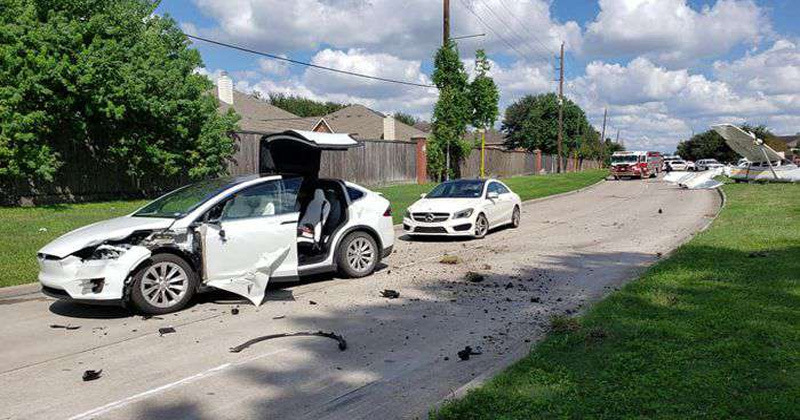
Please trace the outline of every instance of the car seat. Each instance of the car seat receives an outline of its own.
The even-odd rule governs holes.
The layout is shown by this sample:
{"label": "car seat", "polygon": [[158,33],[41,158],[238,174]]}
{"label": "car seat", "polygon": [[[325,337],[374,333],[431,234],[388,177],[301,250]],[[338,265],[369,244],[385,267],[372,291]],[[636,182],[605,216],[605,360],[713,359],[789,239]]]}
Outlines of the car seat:
{"label": "car seat", "polygon": [[322,230],[329,215],[331,206],[324,193],[322,189],[316,189],[314,193],[314,197],[308,204],[298,226],[298,243],[307,243],[312,245],[315,249],[319,249],[322,237]]}

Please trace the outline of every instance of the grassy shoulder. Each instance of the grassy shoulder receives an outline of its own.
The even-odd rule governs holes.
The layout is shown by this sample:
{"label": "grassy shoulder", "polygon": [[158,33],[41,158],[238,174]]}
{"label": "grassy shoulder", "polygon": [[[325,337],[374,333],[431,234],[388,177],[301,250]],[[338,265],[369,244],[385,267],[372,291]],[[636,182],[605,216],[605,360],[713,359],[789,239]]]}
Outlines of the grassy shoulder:
{"label": "grassy shoulder", "polygon": [[[0,235],[3,239],[0,243],[0,287],[36,282],[37,266],[35,255],[37,250],[60,235],[91,223],[127,214],[142,206],[146,201],[136,200],[75,204],[69,204],[21,208],[0,208]],[[605,171],[589,171],[585,172],[543,176],[525,176],[509,178],[505,182],[525,200],[577,189],[596,182],[605,176]],[[422,185],[410,184],[385,187],[376,189],[392,202],[394,223],[401,222],[403,213],[408,206],[418,199],[420,194],[429,192],[436,184],[428,184]]]}
{"label": "grassy shoulder", "polygon": [[784,184],[759,185],[729,184],[724,187],[729,201],[712,228],[702,233],[633,282],[596,305],[584,316],[573,321],[558,320],[561,332],[553,332],[526,357],[463,399],[447,404],[430,417],[437,419],[627,418],[795,418],[800,408],[800,257],[800,186]]}

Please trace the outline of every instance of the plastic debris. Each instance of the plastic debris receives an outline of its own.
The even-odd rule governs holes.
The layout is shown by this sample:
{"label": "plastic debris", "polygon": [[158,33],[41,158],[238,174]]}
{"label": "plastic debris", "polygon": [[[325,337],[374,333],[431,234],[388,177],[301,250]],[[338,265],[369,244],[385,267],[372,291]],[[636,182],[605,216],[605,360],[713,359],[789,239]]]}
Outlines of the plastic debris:
{"label": "plastic debris", "polygon": [[82,328],[79,326],[74,326],[69,324],[65,325],[56,324],[52,324],[51,323],[50,328],[55,329],[75,330]]}
{"label": "plastic debris", "polygon": [[234,315],[238,315],[240,311],[238,307],[235,307],[231,309],[231,314]]}
{"label": "plastic debris", "polygon": [[176,329],[170,326],[171,327],[165,327],[159,328],[158,333],[162,336],[167,334],[176,333]]}
{"label": "plastic debris", "polygon": [[466,346],[462,351],[457,352],[458,357],[463,361],[469,360],[470,356],[475,355],[481,355],[483,351],[480,351],[480,348],[476,349],[472,349],[470,346]]}
{"label": "plastic debris", "polygon": [[455,255],[446,255],[442,256],[439,262],[443,264],[458,264],[460,261],[459,257]]}
{"label": "plastic debris", "polygon": [[82,377],[83,381],[92,381],[100,378],[102,373],[102,369],[100,370],[85,370]]}
{"label": "plastic debris", "polygon": [[394,299],[399,298],[400,294],[398,291],[389,289],[384,289],[386,290],[381,291],[381,296],[385,298],[392,299]]}
{"label": "plastic debris", "polygon": [[241,345],[230,348],[230,352],[234,353],[238,353],[254,344],[265,341],[277,338],[307,336],[318,336],[332,339],[338,342],[338,347],[340,351],[345,351],[347,348],[347,344],[343,336],[330,332],[324,332],[322,331],[312,332],[307,331],[305,332],[286,333],[266,335],[249,340]]}

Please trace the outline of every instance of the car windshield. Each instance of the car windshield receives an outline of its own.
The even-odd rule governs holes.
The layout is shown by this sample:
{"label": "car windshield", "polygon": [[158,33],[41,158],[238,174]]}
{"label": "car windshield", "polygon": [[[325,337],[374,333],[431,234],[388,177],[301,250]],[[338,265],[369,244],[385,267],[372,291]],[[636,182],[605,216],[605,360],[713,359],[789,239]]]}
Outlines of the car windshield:
{"label": "car windshield", "polygon": [[431,192],[426,195],[425,198],[477,198],[481,196],[483,190],[484,182],[483,180],[456,180],[442,183],[434,188]]}
{"label": "car windshield", "polygon": [[617,156],[612,156],[612,163],[634,163],[638,161],[638,156],[636,155],[619,155]]}
{"label": "car windshield", "polygon": [[242,178],[224,177],[191,184],[171,192],[148,204],[133,214],[136,217],[148,217],[179,218],[184,216],[196,208],[222,191],[242,181]]}

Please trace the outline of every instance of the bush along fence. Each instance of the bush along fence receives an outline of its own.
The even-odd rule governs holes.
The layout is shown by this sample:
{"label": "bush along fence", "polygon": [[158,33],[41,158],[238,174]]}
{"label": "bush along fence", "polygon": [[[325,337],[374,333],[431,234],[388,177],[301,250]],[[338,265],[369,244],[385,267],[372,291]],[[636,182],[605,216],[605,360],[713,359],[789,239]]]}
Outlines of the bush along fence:
{"label": "bush along fence", "polygon": [[[0,205],[48,204],[70,202],[135,198],[155,196],[189,182],[188,178],[179,176],[169,178],[154,176],[133,180],[116,167],[82,159],[64,167],[54,182],[38,184],[21,182],[0,186]],[[367,186],[377,186],[408,183],[425,183],[431,181],[427,172],[426,140],[421,138],[412,141],[360,140],[364,146],[343,151],[323,151],[320,172],[321,177],[341,178]],[[521,150],[508,150],[495,146],[487,146],[485,150],[485,166],[486,176],[493,177],[555,173],[557,169],[557,160],[555,156]],[[233,134],[237,146],[228,166],[230,175],[243,175],[259,173],[260,143],[263,133],[241,132]],[[477,178],[480,174],[480,150],[476,148],[460,165],[461,176],[465,178]],[[563,158],[562,167],[564,171],[571,172],[602,167],[600,162],[573,158]]]}

